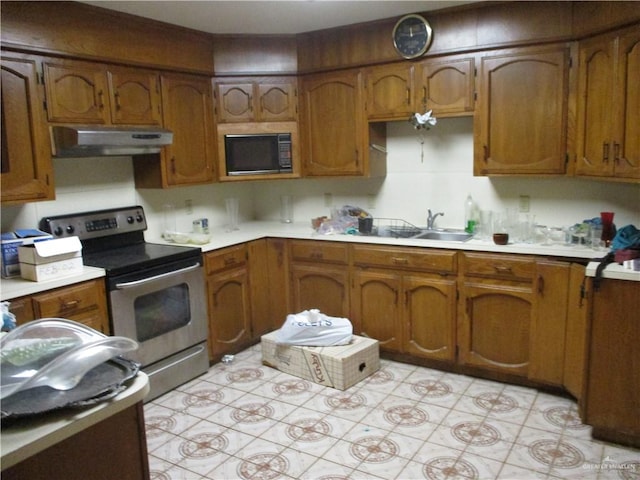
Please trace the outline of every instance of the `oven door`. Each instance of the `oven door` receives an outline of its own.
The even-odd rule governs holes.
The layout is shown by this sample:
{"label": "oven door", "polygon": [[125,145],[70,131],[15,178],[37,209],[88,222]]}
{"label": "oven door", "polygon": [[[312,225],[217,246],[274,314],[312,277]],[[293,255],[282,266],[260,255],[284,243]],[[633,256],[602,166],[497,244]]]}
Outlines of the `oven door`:
{"label": "oven door", "polygon": [[206,298],[202,264],[200,258],[196,258],[166,264],[162,266],[109,279],[109,296],[113,334],[134,339],[139,343],[139,349],[130,357],[144,367],[207,340],[208,332],[208,322],[206,308]]}

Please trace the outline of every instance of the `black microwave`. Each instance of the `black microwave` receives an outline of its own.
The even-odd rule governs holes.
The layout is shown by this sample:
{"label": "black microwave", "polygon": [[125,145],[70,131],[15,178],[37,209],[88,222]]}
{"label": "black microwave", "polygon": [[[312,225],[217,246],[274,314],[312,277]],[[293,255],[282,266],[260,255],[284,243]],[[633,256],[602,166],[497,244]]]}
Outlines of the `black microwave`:
{"label": "black microwave", "polygon": [[292,144],[291,133],[262,133],[260,134],[230,134],[224,135],[225,155],[227,175],[242,175],[292,173]]}

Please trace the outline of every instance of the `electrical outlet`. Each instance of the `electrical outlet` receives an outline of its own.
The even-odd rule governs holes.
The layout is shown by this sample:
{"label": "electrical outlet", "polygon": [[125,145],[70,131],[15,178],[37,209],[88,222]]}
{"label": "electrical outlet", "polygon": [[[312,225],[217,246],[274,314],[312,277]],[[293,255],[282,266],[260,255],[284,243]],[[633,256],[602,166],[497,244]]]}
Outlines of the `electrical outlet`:
{"label": "electrical outlet", "polygon": [[530,196],[526,195],[520,195],[519,200],[519,212],[524,213],[528,213],[530,210]]}
{"label": "electrical outlet", "polygon": [[324,206],[327,207],[331,208],[333,205],[333,198],[331,193],[324,193]]}
{"label": "electrical outlet", "polygon": [[190,215],[191,214],[193,214],[193,201],[190,199],[186,199],[185,201],[186,213]]}

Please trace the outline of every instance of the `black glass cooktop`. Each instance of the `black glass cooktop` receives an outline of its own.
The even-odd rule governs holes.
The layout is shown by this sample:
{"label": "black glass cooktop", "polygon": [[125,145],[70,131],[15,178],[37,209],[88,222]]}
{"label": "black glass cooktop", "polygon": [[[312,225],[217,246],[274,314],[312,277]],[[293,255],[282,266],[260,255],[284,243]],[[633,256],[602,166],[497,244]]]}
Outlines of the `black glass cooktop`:
{"label": "black glass cooktop", "polygon": [[85,265],[104,268],[108,275],[117,275],[165,264],[168,262],[201,257],[201,248],[147,243],[139,243],[132,245],[122,246],[96,251],[83,251],[83,261]]}

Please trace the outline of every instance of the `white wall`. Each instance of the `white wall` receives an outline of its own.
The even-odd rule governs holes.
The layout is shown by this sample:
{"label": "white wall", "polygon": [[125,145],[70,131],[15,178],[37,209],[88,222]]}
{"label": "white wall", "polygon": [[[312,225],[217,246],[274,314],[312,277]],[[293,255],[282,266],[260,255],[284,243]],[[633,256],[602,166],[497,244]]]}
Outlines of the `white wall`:
{"label": "white wall", "polygon": [[[311,179],[263,181],[184,187],[165,190],[135,189],[131,158],[54,159],[57,200],[2,208],[2,231],[36,226],[40,218],[44,216],[139,204],[144,206],[149,222],[149,235],[156,236],[160,230],[162,222],[162,206],[169,202],[177,207],[177,229],[190,231],[192,219],[207,216],[212,225],[225,225],[224,197],[235,196],[240,200],[240,220],[254,219],[279,220],[279,196],[285,194],[294,195],[294,220],[309,223],[311,218],[330,214],[330,208],[325,205],[325,193],[332,194],[333,205],[358,205],[377,217],[399,218],[418,225],[425,225],[427,209],[445,213],[444,217],[438,219],[438,226],[462,228],[464,218],[464,201],[470,192],[482,209],[501,210],[518,206],[519,195],[530,195],[530,212],[536,215],[537,223],[559,226],[598,216],[600,211],[608,210],[616,213],[615,222],[619,227],[630,223],[640,226],[640,186],[636,185],[565,178],[498,178],[476,177],[472,176],[473,127],[471,118],[440,119],[437,125],[424,134],[424,157],[421,158],[421,136],[406,122],[388,123],[388,174],[383,179]],[[185,200],[192,200],[193,210],[188,214]]]}

